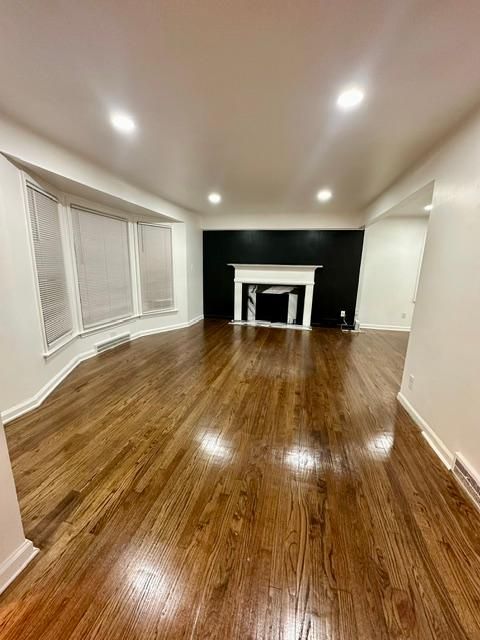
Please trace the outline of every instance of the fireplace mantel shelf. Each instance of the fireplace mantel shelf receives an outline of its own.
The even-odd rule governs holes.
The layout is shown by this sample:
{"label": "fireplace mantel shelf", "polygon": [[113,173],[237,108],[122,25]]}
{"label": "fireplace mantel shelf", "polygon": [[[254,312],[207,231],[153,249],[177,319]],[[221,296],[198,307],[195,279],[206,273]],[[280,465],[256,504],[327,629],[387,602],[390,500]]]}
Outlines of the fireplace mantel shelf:
{"label": "fireplace mantel shelf", "polygon": [[227,263],[235,269],[234,279],[235,287],[234,316],[234,322],[242,322],[242,284],[261,284],[305,286],[305,295],[302,328],[311,328],[311,314],[313,295],[313,290],[315,282],[315,270],[323,267],[323,265],[294,265]]}
{"label": "fireplace mantel shelf", "polygon": [[322,265],[286,265],[229,263],[235,270],[235,276],[234,281],[244,283],[269,284],[300,285],[314,284],[314,278],[315,270],[322,267]]}
{"label": "fireplace mantel shelf", "polygon": [[322,268],[324,265],[303,265],[271,264],[265,264],[261,263],[257,264],[239,263],[228,263],[228,266],[232,266],[236,268],[253,268],[273,269],[288,270],[292,269],[297,270],[314,270],[318,268]]}

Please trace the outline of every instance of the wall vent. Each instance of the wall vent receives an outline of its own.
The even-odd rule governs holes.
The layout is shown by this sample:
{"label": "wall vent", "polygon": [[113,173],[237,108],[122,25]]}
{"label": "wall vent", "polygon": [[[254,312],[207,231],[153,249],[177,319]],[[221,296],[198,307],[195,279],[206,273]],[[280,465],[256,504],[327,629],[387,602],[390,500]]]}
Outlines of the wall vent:
{"label": "wall vent", "polygon": [[456,453],[452,471],[457,480],[470,496],[480,510],[480,479],[470,466],[459,453]]}
{"label": "wall vent", "polygon": [[95,344],[95,347],[98,354],[102,352],[120,345],[130,341],[131,337],[131,333],[124,333],[112,337],[102,341]]}

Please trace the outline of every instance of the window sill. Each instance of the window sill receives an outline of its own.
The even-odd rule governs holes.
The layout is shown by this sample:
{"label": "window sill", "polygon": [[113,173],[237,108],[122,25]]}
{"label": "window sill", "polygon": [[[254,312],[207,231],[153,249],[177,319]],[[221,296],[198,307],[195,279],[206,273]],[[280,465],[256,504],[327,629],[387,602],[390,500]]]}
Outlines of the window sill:
{"label": "window sill", "polygon": [[84,338],[107,329],[132,322],[138,319],[140,316],[136,315],[132,315],[132,316],[104,324],[89,328],[81,331],[79,334],[81,338]]}
{"label": "window sill", "polygon": [[63,341],[56,345],[52,348],[43,353],[43,359],[48,360],[74,341],[79,335],[78,333],[72,333]]}
{"label": "window sill", "polygon": [[143,312],[142,312],[140,317],[148,317],[154,315],[161,315],[165,314],[178,313],[178,309],[176,308],[167,308],[169,309],[155,310]]}
{"label": "window sill", "polygon": [[82,338],[88,337],[88,336],[105,330],[110,328],[129,323],[142,318],[151,316],[167,314],[178,313],[178,308],[169,308],[171,309],[160,310],[156,310],[148,312],[143,312],[138,315],[134,315],[115,321],[105,324],[93,327],[80,331],[78,335]]}

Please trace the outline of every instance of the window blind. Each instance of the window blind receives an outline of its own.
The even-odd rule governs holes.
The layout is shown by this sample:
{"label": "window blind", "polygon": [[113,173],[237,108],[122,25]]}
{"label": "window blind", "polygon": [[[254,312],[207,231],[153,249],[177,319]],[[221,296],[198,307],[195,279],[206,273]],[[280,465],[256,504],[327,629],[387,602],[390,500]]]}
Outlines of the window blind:
{"label": "window blind", "polygon": [[172,234],[170,228],[151,224],[139,223],[138,230],[140,275],[142,312],[146,313],[161,310],[165,310],[173,307],[173,279],[172,256]]}
{"label": "window blind", "polygon": [[75,251],[83,327],[86,329],[120,320],[132,316],[133,312],[131,275],[129,254],[128,221],[72,206]]}
{"label": "window blind", "polygon": [[73,326],[65,272],[65,264],[61,236],[58,203],[54,198],[36,189],[32,185],[27,185],[27,201],[33,242],[36,270],[40,296],[41,309],[47,347],[51,347],[58,341],[72,332]]}

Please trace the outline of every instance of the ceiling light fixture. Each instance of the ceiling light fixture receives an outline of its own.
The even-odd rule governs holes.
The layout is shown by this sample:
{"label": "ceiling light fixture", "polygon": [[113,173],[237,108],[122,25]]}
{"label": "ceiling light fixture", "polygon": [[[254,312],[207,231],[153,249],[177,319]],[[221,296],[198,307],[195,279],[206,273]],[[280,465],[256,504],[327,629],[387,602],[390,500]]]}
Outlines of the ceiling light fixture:
{"label": "ceiling light fixture", "polygon": [[337,106],[341,109],[345,111],[353,109],[361,104],[364,99],[365,94],[361,88],[357,87],[351,87],[346,89],[340,93],[337,99]]}
{"label": "ceiling light fixture", "polygon": [[111,114],[110,121],[113,127],[119,131],[127,134],[132,133],[136,129],[136,125],[133,119],[128,115],[124,113],[116,112]]}
{"label": "ceiling light fixture", "polygon": [[433,208],[433,204],[429,204],[424,207],[424,210],[428,212],[432,210]]}
{"label": "ceiling light fixture", "polygon": [[332,191],[329,189],[326,188],[319,190],[317,194],[317,199],[321,202],[325,202],[329,201],[332,197]]}
{"label": "ceiling light fixture", "polygon": [[208,195],[208,199],[211,204],[219,204],[222,200],[222,198],[220,194],[213,192]]}

